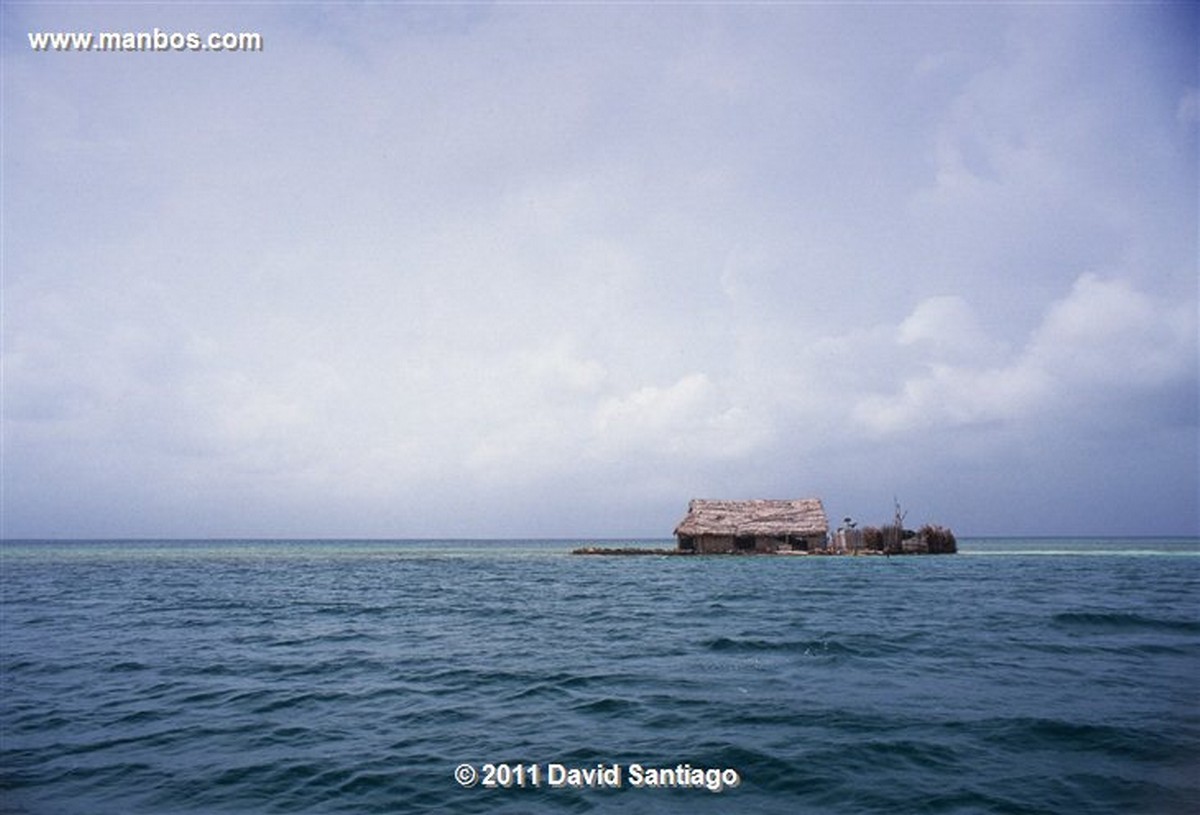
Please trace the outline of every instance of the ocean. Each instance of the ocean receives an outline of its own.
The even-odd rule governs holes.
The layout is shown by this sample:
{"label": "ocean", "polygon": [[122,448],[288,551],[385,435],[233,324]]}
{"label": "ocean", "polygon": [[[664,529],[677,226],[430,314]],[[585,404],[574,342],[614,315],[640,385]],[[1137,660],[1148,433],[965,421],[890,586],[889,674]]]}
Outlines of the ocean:
{"label": "ocean", "polygon": [[[1065,813],[1200,813],[1200,544],[1197,540],[961,539],[958,555],[918,557],[580,557],[568,552],[595,541],[184,541],[6,542],[0,545],[0,814],[19,815],[315,813]],[[618,541],[610,545],[671,546],[670,541]]]}

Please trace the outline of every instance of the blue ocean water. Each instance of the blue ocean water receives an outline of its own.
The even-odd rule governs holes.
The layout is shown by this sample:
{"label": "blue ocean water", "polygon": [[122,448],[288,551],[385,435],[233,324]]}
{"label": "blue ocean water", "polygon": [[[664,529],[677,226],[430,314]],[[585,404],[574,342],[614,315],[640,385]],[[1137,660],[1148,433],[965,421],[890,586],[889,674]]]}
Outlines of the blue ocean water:
{"label": "blue ocean water", "polygon": [[[960,540],[960,555],[934,557],[578,557],[568,551],[589,541],[418,542],[414,541],[8,542],[0,545],[0,814],[128,813],[683,812],[842,813],[1200,813],[1200,544],[1195,540],[1012,540]],[[622,786],[565,782],[566,768],[614,771]],[[717,791],[690,781],[689,769],[726,771]]]}

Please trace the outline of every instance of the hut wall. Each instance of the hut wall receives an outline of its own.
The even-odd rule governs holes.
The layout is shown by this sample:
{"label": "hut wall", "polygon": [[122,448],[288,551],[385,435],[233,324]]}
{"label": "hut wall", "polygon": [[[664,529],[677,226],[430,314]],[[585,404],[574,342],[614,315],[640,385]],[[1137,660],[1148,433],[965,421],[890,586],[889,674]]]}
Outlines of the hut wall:
{"label": "hut wall", "polygon": [[733,536],[715,535],[700,535],[695,538],[696,552],[701,554],[716,553],[725,553],[734,551],[735,547],[735,540]]}
{"label": "hut wall", "polygon": [[754,551],[764,553],[774,552],[789,548],[784,538],[775,536],[757,536],[755,539]]}

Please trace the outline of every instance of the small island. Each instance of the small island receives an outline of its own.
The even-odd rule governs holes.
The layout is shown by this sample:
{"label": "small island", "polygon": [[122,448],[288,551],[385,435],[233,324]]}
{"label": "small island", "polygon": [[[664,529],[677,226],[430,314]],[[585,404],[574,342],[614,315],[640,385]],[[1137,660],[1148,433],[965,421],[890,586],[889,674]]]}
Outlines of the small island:
{"label": "small island", "polygon": [[957,553],[957,543],[952,530],[928,523],[915,530],[904,528],[905,514],[896,502],[892,523],[881,526],[860,528],[849,518],[832,534],[822,501],[816,497],[784,500],[721,500],[695,499],[689,502],[687,513],[674,530],[677,544],[675,549],[585,547],[574,550],[573,554],[600,555],[900,555],[951,554]]}

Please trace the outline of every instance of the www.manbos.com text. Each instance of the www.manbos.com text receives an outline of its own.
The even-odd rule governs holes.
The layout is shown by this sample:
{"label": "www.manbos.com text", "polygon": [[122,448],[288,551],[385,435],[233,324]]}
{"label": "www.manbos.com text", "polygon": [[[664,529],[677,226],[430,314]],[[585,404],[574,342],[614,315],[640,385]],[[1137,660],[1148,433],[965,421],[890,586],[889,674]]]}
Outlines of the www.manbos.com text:
{"label": "www.manbos.com text", "polygon": [[161,30],[157,27],[149,31],[59,32],[28,32],[28,41],[32,50],[46,52],[157,52],[185,51],[204,52],[261,52],[264,46],[263,35],[258,32],[215,32],[207,34]]}

